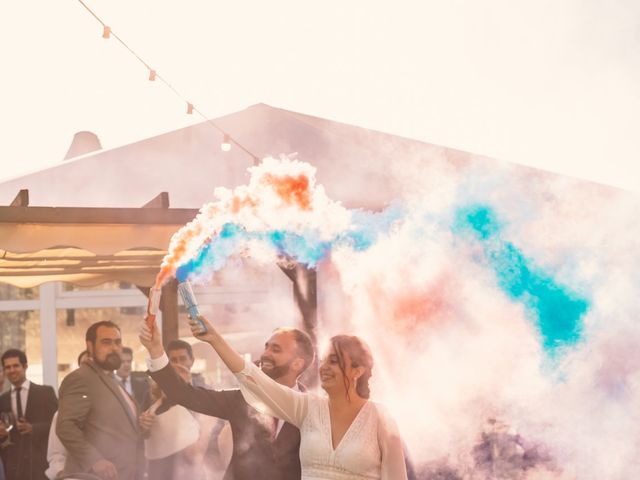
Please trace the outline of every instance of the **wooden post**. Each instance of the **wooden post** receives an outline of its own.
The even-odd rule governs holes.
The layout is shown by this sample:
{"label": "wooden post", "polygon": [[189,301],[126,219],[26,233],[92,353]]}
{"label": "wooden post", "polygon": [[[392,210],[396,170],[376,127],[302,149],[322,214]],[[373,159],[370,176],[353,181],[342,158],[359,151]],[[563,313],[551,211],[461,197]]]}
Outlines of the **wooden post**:
{"label": "wooden post", "polygon": [[178,294],[177,287],[178,283],[176,279],[173,278],[162,287],[160,307],[162,314],[162,330],[163,340],[165,347],[171,341],[179,338],[179,327],[178,320],[179,316],[178,301]]}
{"label": "wooden post", "polygon": [[[178,300],[177,285],[178,283],[176,279],[171,279],[162,289],[160,307],[162,318],[162,334],[165,347],[171,340],[179,339],[178,308]],[[136,286],[148,299],[150,291],[149,287]]]}
{"label": "wooden post", "polygon": [[47,282],[40,285],[39,289],[40,299],[40,328],[43,374],[43,383],[52,386],[57,392],[58,388],[58,372],[57,349],[57,321],[56,312],[57,282]]}
{"label": "wooden post", "polygon": [[[162,315],[162,334],[165,347],[172,340],[178,339],[179,335],[178,312],[178,300],[177,285],[178,283],[176,279],[172,279],[162,287],[160,304],[160,308]],[[168,209],[170,205],[169,196],[168,192],[162,192],[145,204],[142,208],[149,209]],[[139,288],[144,292],[147,297],[149,297],[149,288]]]}

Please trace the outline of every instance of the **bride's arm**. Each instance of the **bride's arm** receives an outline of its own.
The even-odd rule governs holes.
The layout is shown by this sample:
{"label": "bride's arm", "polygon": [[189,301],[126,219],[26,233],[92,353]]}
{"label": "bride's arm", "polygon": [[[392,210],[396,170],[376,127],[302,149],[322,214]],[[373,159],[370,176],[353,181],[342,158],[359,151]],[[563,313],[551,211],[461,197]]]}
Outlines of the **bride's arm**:
{"label": "bride's arm", "polygon": [[381,480],[407,480],[407,474],[403,446],[399,431],[396,423],[383,406],[379,404],[375,404],[378,412],[378,440],[382,456],[381,461]]}
{"label": "bride's arm", "polygon": [[[190,320],[191,330],[196,338],[211,345],[232,373],[236,374],[241,386],[242,393],[246,401],[257,410],[282,419],[297,426],[301,425],[307,411],[307,395],[293,390],[274,381],[249,361],[246,366],[244,358],[234,350],[206,318],[199,316],[197,320]],[[153,345],[158,342],[154,337],[154,331],[158,331],[157,327],[152,331],[143,323],[140,338],[143,344]],[[202,325],[206,330],[203,334]],[[150,350],[152,357],[154,352]]]}
{"label": "bride's arm", "polygon": [[[199,339],[208,343],[214,348],[222,360],[238,379],[243,396],[248,403],[257,410],[282,419],[298,427],[302,424],[307,412],[308,396],[281,384],[269,377],[251,362],[246,362],[227,342],[207,319],[201,316],[196,321],[190,320],[192,333]],[[206,330],[205,334],[201,333],[203,324]]]}

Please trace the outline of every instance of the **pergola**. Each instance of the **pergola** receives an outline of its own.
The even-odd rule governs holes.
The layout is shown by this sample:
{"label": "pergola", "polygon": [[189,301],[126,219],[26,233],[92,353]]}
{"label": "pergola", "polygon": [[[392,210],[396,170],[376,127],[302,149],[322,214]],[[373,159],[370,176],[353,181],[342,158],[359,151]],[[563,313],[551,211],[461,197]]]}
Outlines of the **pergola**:
{"label": "pergola", "polygon": [[170,238],[175,231],[195,217],[197,210],[184,208],[168,208],[168,194],[163,193],[141,208],[40,207],[28,206],[28,190],[22,190],[10,206],[0,206],[0,241],[2,256],[0,260],[0,281],[24,288],[33,287],[49,281],[63,281],[79,285],[93,285],[115,280],[126,281],[144,287],[152,285]]}
{"label": "pergola", "polygon": [[[0,243],[4,248],[0,253],[0,281],[22,288],[40,286],[40,299],[16,302],[3,302],[1,310],[40,309],[43,367],[43,376],[46,383],[56,385],[57,359],[56,343],[45,339],[57,338],[56,310],[60,308],[97,308],[107,306],[100,298],[86,299],[80,302],[56,294],[53,282],[60,281],[85,286],[95,285],[112,281],[124,281],[134,284],[146,297],[154,281],[172,234],[195,217],[197,209],[169,208],[169,196],[165,191],[141,208],[33,207],[28,206],[28,190],[21,190],[10,206],[0,206]],[[294,297],[300,309],[305,329],[315,338],[316,308],[315,272],[299,266],[292,270],[282,269],[293,282]],[[174,279],[163,287],[161,306],[162,329],[165,342],[178,338],[178,305],[177,284]],[[108,306],[141,306],[147,304],[138,296],[125,294],[116,298],[110,297]]]}

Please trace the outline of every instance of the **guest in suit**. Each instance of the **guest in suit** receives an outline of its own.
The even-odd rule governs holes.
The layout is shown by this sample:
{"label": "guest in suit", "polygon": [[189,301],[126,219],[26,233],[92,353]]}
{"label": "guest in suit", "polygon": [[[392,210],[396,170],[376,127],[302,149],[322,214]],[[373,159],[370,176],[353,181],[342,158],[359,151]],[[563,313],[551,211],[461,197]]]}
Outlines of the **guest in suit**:
{"label": "guest in suit", "polygon": [[6,376],[11,384],[11,389],[0,396],[0,411],[13,413],[16,420],[16,426],[7,434],[7,426],[0,423],[0,442],[8,439],[7,445],[1,451],[7,480],[37,480],[46,479],[44,472],[47,467],[46,452],[49,431],[53,415],[57,409],[57,400],[53,387],[38,385],[26,379],[26,372],[28,365],[25,353],[16,349],[9,349],[1,357],[3,369]]}
{"label": "guest in suit", "polygon": [[[64,468],[67,456],[67,452],[56,433],[56,427],[58,412],[56,412],[53,417],[52,422],[53,428],[50,429],[47,449],[47,455],[48,467],[45,474],[49,480],[55,480]],[[78,355],[77,362],[78,366],[85,364],[90,362],[90,358],[86,349]]]}
{"label": "guest in suit", "polygon": [[[170,400],[194,411],[228,420],[231,427],[233,438],[233,451],[230,463],[224,476],[224,480],[299,480],[301,475],[299,456],[300,431],[291,425],[260,413],[248,405],[239,390],[227,390],[217,391],[194,387],[181,380],[169,363],[169,359],[163,349],[159,330],[155,329],[151,339],[141,334],[141,341],[150,353],[149,367],[152,378],[157,382]],[[297,329],[282,328],[276,330],[266,343],[261,359],[261,369],[279,383],[294,389],[304,389],[296,380],[313,361],[314,353],[312,343],[308,335]]]}
{"label": "guest in suit", "polygon": [[143,373],[141,372],[132,372],[133,350],[126,346],[122,348],[121,358],[122,362],[120,367],[116,372],[116,379],[122,383],[127,393],[135,399],[138,406],[141,410],[146,407],[145,402],[148,402],[149,388],[146,374],[136,375],[136,373]]}
{"label": "guest in suit", "polygon": [[138,410],[135,402],[113,375],[113,371],[120,367],[122,346],[120,328],[111,321],[101,321],[90,326],[86,333],[86,343],[91,361],[66,376],[60,388],[60,403],[56,432],[68,453],[63,474],[93,473],[103,479],[135,480],[140,479],[143,465],[143,446],[138,424]]}

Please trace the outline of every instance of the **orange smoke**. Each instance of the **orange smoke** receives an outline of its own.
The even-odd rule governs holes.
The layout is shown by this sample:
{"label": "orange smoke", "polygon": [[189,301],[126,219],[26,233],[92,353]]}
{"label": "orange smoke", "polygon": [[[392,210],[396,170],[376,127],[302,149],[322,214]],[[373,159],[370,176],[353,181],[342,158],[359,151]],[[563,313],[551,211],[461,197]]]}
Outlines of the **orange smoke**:
{"label": "orange smoke", "polygon": [[294,204],[303,210],[311,210],[311,198],[309,186],[310,185],[309,178],[303,174],[296,176],[276,176],[272,174],[266,174],[263,181],[271,186],[282,200],[289,205]]}
{"label": "orange smoke", "polygon": [[174,234],[170,242],[169,252],[162,261],[161,267],[155,281],[155,288],[161,288],[163,284],[167,281],[169,277],[173,276],[177,267],[182,259],[189,253],[189,247],[196,241],[203,236],[203,224],[197,220],[202,214],[202,210],[195,219],[183,227]]}
{"label": "orange smoke", "polygon": [[242,209],[247,208],[253,209],[253,208],[257,207],[259,202],[255,199],[250,197],[241,198],[236,195],[231,200],[229,209],[231,213],[239,213]]}
{"label": "orange smoke", "polygon": [[[168,253],[163,260],[155,282],[155,287],[160,288],[175,272],[178,266],[185,262],[209,240],[217,234],[223,223],[228,222],[234,222],[234,218],[246,213],[256,214],[256,210],[263,206],[262,197],[272,192],[280,199],[285,206],[292,206],[297,208],[301,211],[312,211],[313,189],[314,182],[308,175],[313,175],[313,171],[300,173],[294,161],[289,164],[293,170],[285,173],[276,173],[264,170],[271,169],[271,165],[265,162],[258,167],[250,169],[251,173],[256,176],[257,183],[252,178],[251,185],[236,188],[229,196],[224,195],[216,202],[204,205],[194,219],[175,233],[170,242]],[[273,168],[278,168],[281,164]]]}
{"label": "orange smoke", "polygon": [[407,283],[397,290],[391,291],[378,279],[373,279],[367,286],[368,295],[371,303],[387,326],[395,331],[409,335],[426,326],[442,320],[442,315],[449,311],[452,307],[446,299],[451,295],[449,291],[453,285],[453,281],[444,273],[439,276],[437,280],[427,285],[414,285]]}

